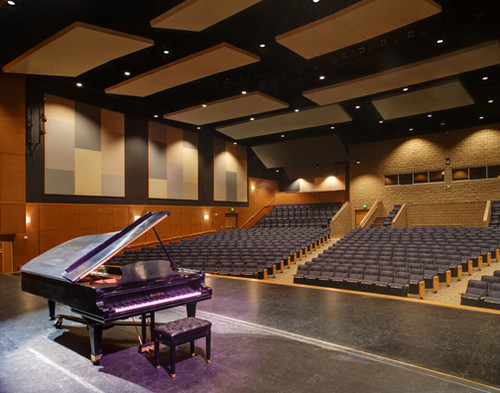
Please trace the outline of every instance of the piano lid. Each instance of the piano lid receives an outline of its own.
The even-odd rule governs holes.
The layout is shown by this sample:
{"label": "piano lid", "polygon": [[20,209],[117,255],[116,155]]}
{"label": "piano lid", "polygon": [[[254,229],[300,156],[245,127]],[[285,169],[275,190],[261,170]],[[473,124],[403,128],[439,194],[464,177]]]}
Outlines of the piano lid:
{"label": "piano lid", "polygon": [[103,264],[140,236],[149,230],[171,214],[166,211],[149,212],[122,230],[118,232],[84,236],[73,239],[59,245],[36,257],[22,267],[20,272],[33,274],[61,280],[66,279],[74,283],[78,281]]}

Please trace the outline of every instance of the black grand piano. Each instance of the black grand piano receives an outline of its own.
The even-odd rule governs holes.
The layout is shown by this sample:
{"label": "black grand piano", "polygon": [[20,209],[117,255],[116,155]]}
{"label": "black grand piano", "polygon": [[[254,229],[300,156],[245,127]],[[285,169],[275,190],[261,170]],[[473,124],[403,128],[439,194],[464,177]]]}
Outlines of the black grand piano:
{"label": "black grand piano", "polygon": [[[30,261],[21,268],[21,276],[22,290],[48,299],[50,317],[59,321],[55,324],[60,326],[62,316],[55,316],[55,303],[58,302],[69,306],[73,312],[80,315],[82,319],[69,316],[72,320],[80,320],[88,325],[91,345],[91,361],[98,365],[102,355],[101,345],[103,329],[110,327],[117,321],[136,316],[141,316],[142,332],[141,349],[148,348],[146,341],[148,324],[151,330],[155,325],[154,315],[156,311],[181,305],[186,305],[188,316],[195,316],[197,302],[211,298],[212,290],[205,285],[203,272],[184,269],[178,269],[171,260],[154,227],[168,216],[169,212],[149,212],[119,232],[85,236],[73,239],[53,248]],[[165,253],[165,260],[138,261],[118,267],[111,264],[111,259],[133,241],[150,229],[154,231]]]}

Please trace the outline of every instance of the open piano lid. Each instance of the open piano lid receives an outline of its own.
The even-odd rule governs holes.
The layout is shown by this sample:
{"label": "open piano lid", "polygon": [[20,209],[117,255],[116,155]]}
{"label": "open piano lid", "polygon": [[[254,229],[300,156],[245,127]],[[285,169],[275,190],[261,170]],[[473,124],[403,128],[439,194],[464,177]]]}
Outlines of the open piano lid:
{"label": "open piano lid", "polygon": [[171,214],[167,210],[158,212],[149,212],[119,232],[115,232],[95,235],[84,236],[73,239],[53,248],[33,259],[22,267],[21,272],[31,273],[57,279],[66,279],[74,283],[80,280],[103,264],[140,236],[162,221]]}

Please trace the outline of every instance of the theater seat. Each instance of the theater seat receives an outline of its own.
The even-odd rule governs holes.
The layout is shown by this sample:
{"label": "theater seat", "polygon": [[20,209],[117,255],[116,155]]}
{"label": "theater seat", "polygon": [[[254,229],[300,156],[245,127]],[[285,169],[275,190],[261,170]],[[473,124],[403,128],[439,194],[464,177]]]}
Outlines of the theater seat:
{"label": "theater seat", "polygon": [[484,300],[487,295],[488,283],[484,281],[474,280],[469,280],[467,286],[466,292],[461,294],[461,305],[475,306],[478,307],[482,305]]}
{"label": "theater seat", "polygon": [[500,283],[492,283],[489,291],[488,296],[485,297],[483,304],[484,307],[500,310]]}

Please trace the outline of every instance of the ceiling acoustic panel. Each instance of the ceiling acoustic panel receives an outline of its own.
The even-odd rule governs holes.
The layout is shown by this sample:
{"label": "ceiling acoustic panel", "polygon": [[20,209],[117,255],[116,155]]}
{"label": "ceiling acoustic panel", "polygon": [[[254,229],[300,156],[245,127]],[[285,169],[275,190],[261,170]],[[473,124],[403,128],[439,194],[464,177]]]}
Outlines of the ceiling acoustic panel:
{"label": "ceiling acoustic panel", "polygon": [[309,59],[347,47],[389,32],[441,12],[441,6],[431,0],[363,0],[334,14],[275,37],[277,42],[305,58]]}
{"label": "ceiling acoustic panel", "polygon": [[259,56],[250,53],[226,43],[222,43],[215,46],[151,70],[124,81],[120,83],[105,89],[106,93],[143,97],[202,78],[257,62],[260,60]]}
{"label": "ceiling acoustic panel", "polygon": [[192,124],[201,125],[222,121],[275,110],[288,108],[288,104],[260,92],[254,92],[246,94],[242,94],[235,96],[212,102],[206,104],[207,107],[197,106],[170,113],[164,115],[165,119],[173,120]]}
{"label": "ceiling acoustic panel", "polygon": [[242,123],[215,128],[220,132],[236,140],[256,137],[266,135],[332,124],[347,122],[353,120],[344,110],[340,105],[330,105],[332,106],[317,107],[290,113],[276,115]]}
{"label": "ceiling acoustic panel", "polygon": [[151,20],[151,26],[157,28],[182,30],[199,32],[239,12],[261,1],[260,0],[187,0],[177,6]]}
{"label": "ceiling acoustic panel", "polygon": [[153,40],[79,22],[75,22],[37,45],[7,64],[1,69],[5,72],[14,73],[74,77],[117,58],[121,57],[153,45]]}
{"label": "ceiling acoustic panel", "polygon": [[451,76],[495,65],[500,64],[500,44],[498,40],[494,40],[467,48],[415,63],[348,81],[303,92],[305,97],[320,105],[326,105],[394,89],[406,87],[413,85]]}
{"label": "ceiling acoustic panel", "polygon": [[459,81],[452,81],[427,88],[408,93],[402,93],[383,98],[372,100],[373,104],[385,121],[386,120],[392,119],[455,108],[475,104],[474,100]]}

